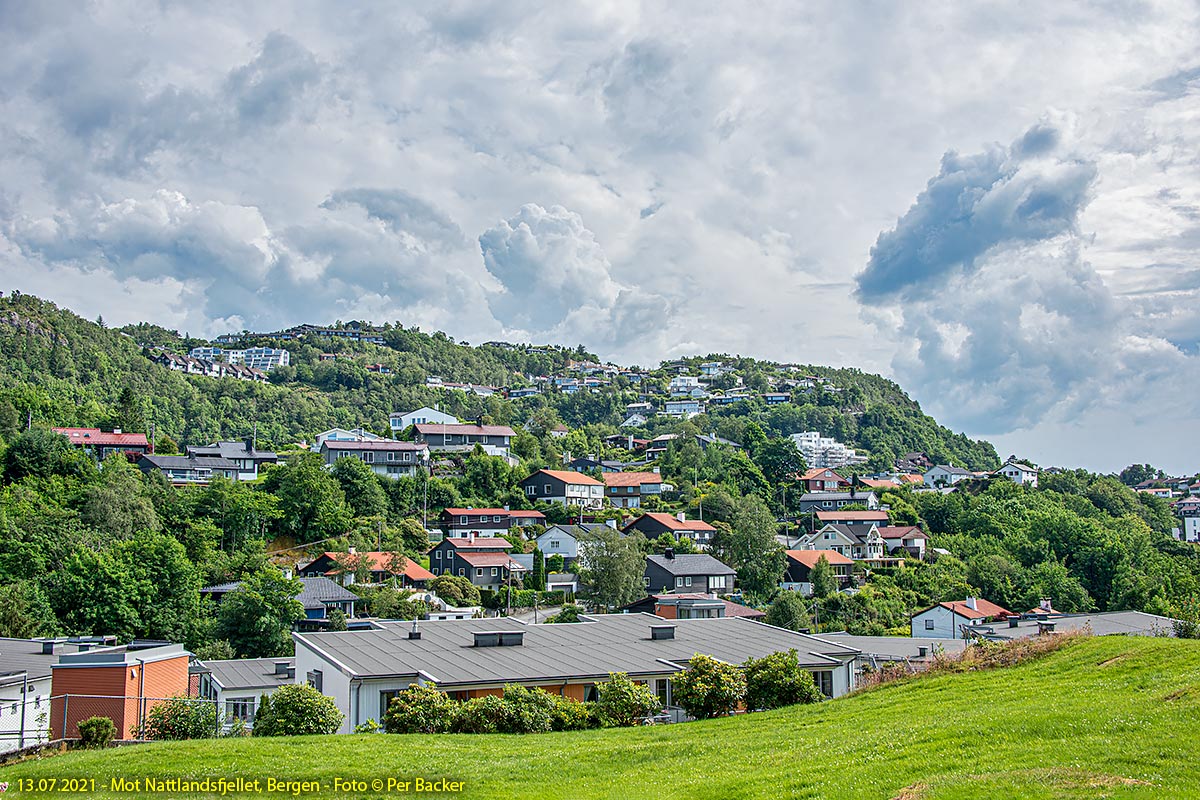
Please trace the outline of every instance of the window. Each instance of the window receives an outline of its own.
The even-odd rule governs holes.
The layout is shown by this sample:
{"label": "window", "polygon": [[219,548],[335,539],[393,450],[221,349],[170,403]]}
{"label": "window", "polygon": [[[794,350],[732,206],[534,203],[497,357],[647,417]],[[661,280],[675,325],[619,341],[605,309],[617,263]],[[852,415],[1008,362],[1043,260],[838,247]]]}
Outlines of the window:
{"label": "window", "polygon": [[319,692],[323,691],[323,674],[321,670],[312,670],[307,673],[306,678],[306,683],[311,686]]}
{"label": "window", "polygon": [[496,523],[498,523],[502,522],[503,518],[501,515],[495,515],[492,520]]}
{"label": "window", "polygon": [[633,494],[634,490],[634,487],[630,486],[631,487],[626,487],[626,490],[627,494]]}
{"label": "window", "polygon": [[722,589],[726,588],[727,579],[725,575],[709,576],[709,585],[710,589]]}
{"label": "window", "polygon": [[464,525],[469,524],[469,517],[467,516],[460,516],[460,524]]}
{"label": "window", "polygon": [[476,577],[482,577],[483,575],[483,568],[476,568],[475,573],[476,571]]}
{"label": "window", "polygon": [[531,485],[525,487],[526,494],[531,496],[536,494],[536,486]]}
{"label": "window", "polygon": [[684,585],[688,587],[692,586],[692,576],[688,576],[684,578]]}
{"label": "window", "polygon": [[554,550],[559,549],[561,545],[560,541],[551,540],[549,544],[550,545],[549,549]]}
{"label": "window", "polygon": [[403,453],[403,460],[406,462],[411,462],[412,458],[412,453],[408,452]]}
{"label": "window", "polygon": [[666,679],[656,679],[655,684],[655,690],[664,710],[669,704],[669,681]]}
{"label": "window", "polygon": [[395,460],[396,453],[392,451],[388,451],[386,455],[386,460],[390,462]]}
{"label": "window", "polygon": [[435,557],[437,560],[441,560],[442,554],[441,550],[436,550],[435,553]]}
{"label": "window", "polygon": [[255,698],[251,697],[245,698],[231,698],[226,701],[226,717],[231,720],[238,720],[244,722],[252,722],[255,714]]}
{"label": "window", "polygon": [[825,670],[813,672],[814,682],[819,690],[827,697],[833,697],[833,676],[831,671]]}
{"label": "window", "polygon": [[462,577],[465,577],[465,571],[463,568],[459,568],[458,571],[458,575]]}
{"label": "window", "polygon": [[363,458],[364,462],[369,463],[373,463],[375,453],[368,451],[363,454]]}
{"label": "window", "polygon": [[651,578],[648,576],[644,576],[643,581],[644,586],[648,588],[651,584]]}
{"label": "window", "polygon": [[550,484],[545,484],[544,487],[543,493],[547,495],[551,493],[552,489],[552,485]]}
{"label": "window", "polygon": [[595,702],[599,700],[598,690],[595,683],[589,683],[584,686],[584,702]]}
{"label": "window", "polygon": [[924,624],[925,630],[935,630],[935,621],[932,619],[925,619]]}
{"label": "window", "polygon": [[827,500],[826,500],[822,502],[822,506],[826,508],[831,508],[833,505],[833,501]]}
{"label": "window", "polygon": [[494,577],[498,576],[499,572],[498,568],[496,567],[492,567],[491,570],[491,575]]}
{"label": "window", "polygon": [[681,577],[677,577],[676,580],[676,587],[679,588],[683,587],[683,578]]}
{"label": "window", "polygon": [[399,694],[399,690],[386,690],[384,691],[380,691],[380,714],[379,719],[382,720],[385,716],[392,699]]}

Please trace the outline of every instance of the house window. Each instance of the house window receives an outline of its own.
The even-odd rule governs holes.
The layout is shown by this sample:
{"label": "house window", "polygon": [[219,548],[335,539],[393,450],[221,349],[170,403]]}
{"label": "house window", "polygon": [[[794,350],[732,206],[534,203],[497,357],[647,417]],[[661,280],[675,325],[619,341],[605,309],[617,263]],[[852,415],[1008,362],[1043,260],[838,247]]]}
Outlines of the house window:
{"label": "house window", "polygon": [[406,451],[403,455],[403,460],[406,462],[410,462],[412,459],[412,454]]}
{"label": "house window", "polygon": [[441,560],[442,554],[441,550],[437,550],[436,552],[435,550],[435,557],[437,560]]}
{"label": "house window", "polygon": [[552,489],[552,485],[550,484],[545,484],[544,487],[543,493],[547,495],[551,493]]}
{"label": "house window", "polygon": [[692,586],[692,578],[691,576],[687,576],[684,580],[684,585],[688,587]]}
{"label": "house window", "polygon": [[531,485],[525,487],[526,494],[531,496],[536,494],[536,486]]}
{"label": "house window", "polygon": [[247,698],[231,698],[226,701],[226,717],[231,720],[238,720],[244,722],[249,722],[253,720],[255,712],[255,700],[252,696]]}
{"label": "house window", "polygon": [[493,518],[494,523],[498,523],[502,522],[503,517],[499,515],[495,515]]}
{"label": "house window", "polygon": [[676,580],[676,587],[678,588],[682,588],[684,584],[683,581],[684,579],[681,577],[677,577]]}
{"label": "house window", "polygon": [[725,575],[709,576],[709,589],[722,589],[726,588],[726,583],[727,579]]}
{"label": "house window", "polygon": [[373,463],[375,453],[368,451],[363,454],[363,458],[364,462],[369,463]]}
{"label": "house window", "polygon": [[924,624],[925,630],[935,630],[935,621],[932,619],[925,619]]}
{"label": "house window", "polygon": [[460,519],[460,524],[465,525],[469,524],[469,517],[467,516],[461,516]]}
{"label": "house window", "polygon": [[655,690],[664,710],[669,704],[669,681],[666,679],[657,679],[655,682]]}
{"label": "house window", "polygon": [[584,702],[595,702],[599,700],[598,690],[595,683],[590,683],[585,685],[584,690]]}
{"label": "house window", "polygon": [[492,567],[491,570],[491,575],[494,577],[498,576],[499,572],[497,567]]}
{"label": "house window", "polygon": [[831,508],[833,505],[833,501],[827,500],[826,500],[822,502],[822,506],[826,508]]}
{"label": "house window", "polygon": [[551,540],[549,544],[551,550],[556,550],[560,548],[560,541]]}
{"label": "house window", "polygon": [[399,690],[387,690],[383,691],[380,691],[380,715],[378,719],[382,720],[386,715],[389,705],[393,698],[399,694]]}
{"label": "house window", "polygon": [[831,671],[827,670],[823,670],[813,672],[814,682],[819,690],[827,697],[833,697],[833,676]]}
{"label": "house window", "polygon": [[390,462],[395,460],[396,452],[388,451],[386,455],[386,460]]}
{"label": "house window", "polygon": [[459,568],[458,571],[458,575],[462,577],[465,577],[465,571],[463,568]]}
{"label": "house window", "polygon": [[321,670],[311,670],[306,675],[306,683],[311,686],[319,692],[323,691],[323,674]]}
{"label": "house window", "polygon": [[651,584],[651,578],[648,576],[644,576],[643,581],[645,587],[649,588]]}
{"label": "house window", "polygon": [[484,573],[483,568],[476,568],[476,577],[482,577]]}

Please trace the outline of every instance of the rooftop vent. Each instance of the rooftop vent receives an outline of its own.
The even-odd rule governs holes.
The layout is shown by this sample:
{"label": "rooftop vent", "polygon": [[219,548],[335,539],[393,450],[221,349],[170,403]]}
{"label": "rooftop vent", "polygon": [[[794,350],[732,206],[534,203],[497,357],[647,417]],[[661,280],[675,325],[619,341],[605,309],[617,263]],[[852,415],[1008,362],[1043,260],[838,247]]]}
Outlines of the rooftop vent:
{"label": "rooftop vent", "polygon": [[1017,628],[1019,625],[1020,617],[1014,616],[1009,618],[1008,623],[1009,628]]}
{"label": "rooftop vent", "polygon": [[929,648],[927,646],[923,645],[918,647],[918,657],[923,658],[927,657]]}
{"label": "rooftop vent", "polygon": [[1055,632],[1055,622],[1038,622],[1038,630],[1039,634],[1047,634]]}
{"label": "rooftop vent", "polygon": [[482,631],[473,633],[475,647],[496,647],[519,646],[523,644],[523,631]]}
{"label": "rooftop vent", "polygon": [[274,664],[274,675],[279,676],[287,676],[292,666],[286,661],[276,661]]}
{"label": "rooftop vent", "polygon": [[650,625],[651,640],[667,640],[674,639],[676,626],[668,624],[666,625]]}
{"label": "rooftop vent", "polygon": [[670,547],[666,547],[664,551],[663,555],[665,559],[669,560],[673,560],[675,556],[674,548]]}
{"label": "rooftop vent", "polygon": [[52,655],[54,652],[54,648],[55,642],[52,640],[48,640],[41,643],[41,653],[44,655]]}
{"label": "rooftop vent", "polygon": [[413,640],[419,640],[421,637],[421,632],[419,629],[418,621],[413,619],[411,629],[408,634],[408,639]]}

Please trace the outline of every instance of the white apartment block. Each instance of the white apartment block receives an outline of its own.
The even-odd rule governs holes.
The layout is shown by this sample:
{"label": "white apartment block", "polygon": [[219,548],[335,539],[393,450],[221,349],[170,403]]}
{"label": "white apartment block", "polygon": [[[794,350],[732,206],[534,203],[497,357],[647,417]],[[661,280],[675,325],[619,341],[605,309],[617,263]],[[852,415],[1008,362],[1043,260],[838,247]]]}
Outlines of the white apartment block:
{"label": "white apartment block", "polygon": [[832,438],[821,436],[820,432],[811,431],[794,434],[790,437],[795,443],[810,468],[833,468],[867,462],[867,457],[858,455],[853,448],[849,448]]}
{"label": "white apartment block", "polygon": [[220,362],[241,365],[266,372],[278,366],[288,366],[290,362],[290,355],[287,350],[267,347],[258,347],[241,350],[205,346],[193,348],[190,352],[190,357],[213,362]]}

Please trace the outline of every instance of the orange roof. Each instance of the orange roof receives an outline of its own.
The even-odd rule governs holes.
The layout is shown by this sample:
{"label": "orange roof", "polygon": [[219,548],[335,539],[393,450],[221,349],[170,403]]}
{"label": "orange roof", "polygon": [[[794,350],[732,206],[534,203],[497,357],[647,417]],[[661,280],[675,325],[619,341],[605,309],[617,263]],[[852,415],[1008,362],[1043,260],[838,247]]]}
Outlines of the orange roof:
{"label": "orange roof", "polygon": [[587,475],[571,471],[542,469],[533,475],[544,474],[553,477],[566,483],[588,485],[603,485],[602,483]]}
{"label": "orange roof", "polygon": [[513,559],[508,553],[460,553],[458,556],[468,563],[475,567],[488,567],[493,566],[510,568],[516,570],[523,569],[520,564]]}
{"label": "orange roof", "polygon": [[861,478],[859,483],[874,488],[879,488],[883,489],[890,488],[896,488],[897,484],[889,479],[875,479]]}
{"label": "orange roof", "polygon": [[1004,608],[978,597],[975,601],[976,608],[972,609],[963,601],[940,602],[938,605],[951,611],[957,615],[972,619],[1002,618],[1016,615]]}
{"label": "orange roof", "polygon": [[824,479],[829,472],[829,479],[835,479],[846,482],[849,482],[833,470],[829,468],[812,468],[799,477],[802,481]]}
{"label": "orange roof", "polygon": [[818,520],[823,522],[830,521],[846,520],[865,521],[877,521],[888,522],[888,517],[887,512],[883,511],[857,510],[849,511],[816,511]]}
{"label": "orange roof", "polygon": [[457,549],[511,549],[511,543],[501,537],[481,537],[472,538],[460,537],[447,537],[442,540]]}
{"label": "orange roof", "polygon": [[854,561],[838,552],[831,550],[785,550],[786,556],[810,568],[814,567],[823,555],[830,565],[853,565]]}
{"label": "orange roof", "polygon": [[914,473],[906,473],[900,475],[899,478],[903,483],[924,483],[924,478],[922,475]]}
{"label": "orange roof", "polygon": [[603,473],[605,486],[614,487],[638,486],[648,483],[662,483],[662,477],[659,473],[645,472],[618,472],[614,473]]}
{"label": "orange roof", "polygon": [[53,428],[54,431],[67,437],[73,444],[81,446],[115,446],[148,447],[149,445],[146,435],[142,433],[122,433],[104,432],[96,428]]}
{"label": "orange roof", "polygon": [[[684,531],[703,530],[716,530],[713,526],[706,522],[698,520],[680,520],[670,514],[659,512],[646,512],[642,516],[655,521],[673,531],[684,530]],[[636,519],[631,525],[636,524]]]}
{"label": "orange roof", "polygon": [[[355,563],[349,559],[365,558],[371,571],[390,571],[391,560],[395,554],[381,551],[370,551],[355,554],[336,552],[326,552],[322,554],[334,560],[346,559],[346,563]],[[411,580],[432,580],[435,576],[411,558],[405,558],[403,574]],[[326,572],[327,576],[341,571],[336,568]]]}

